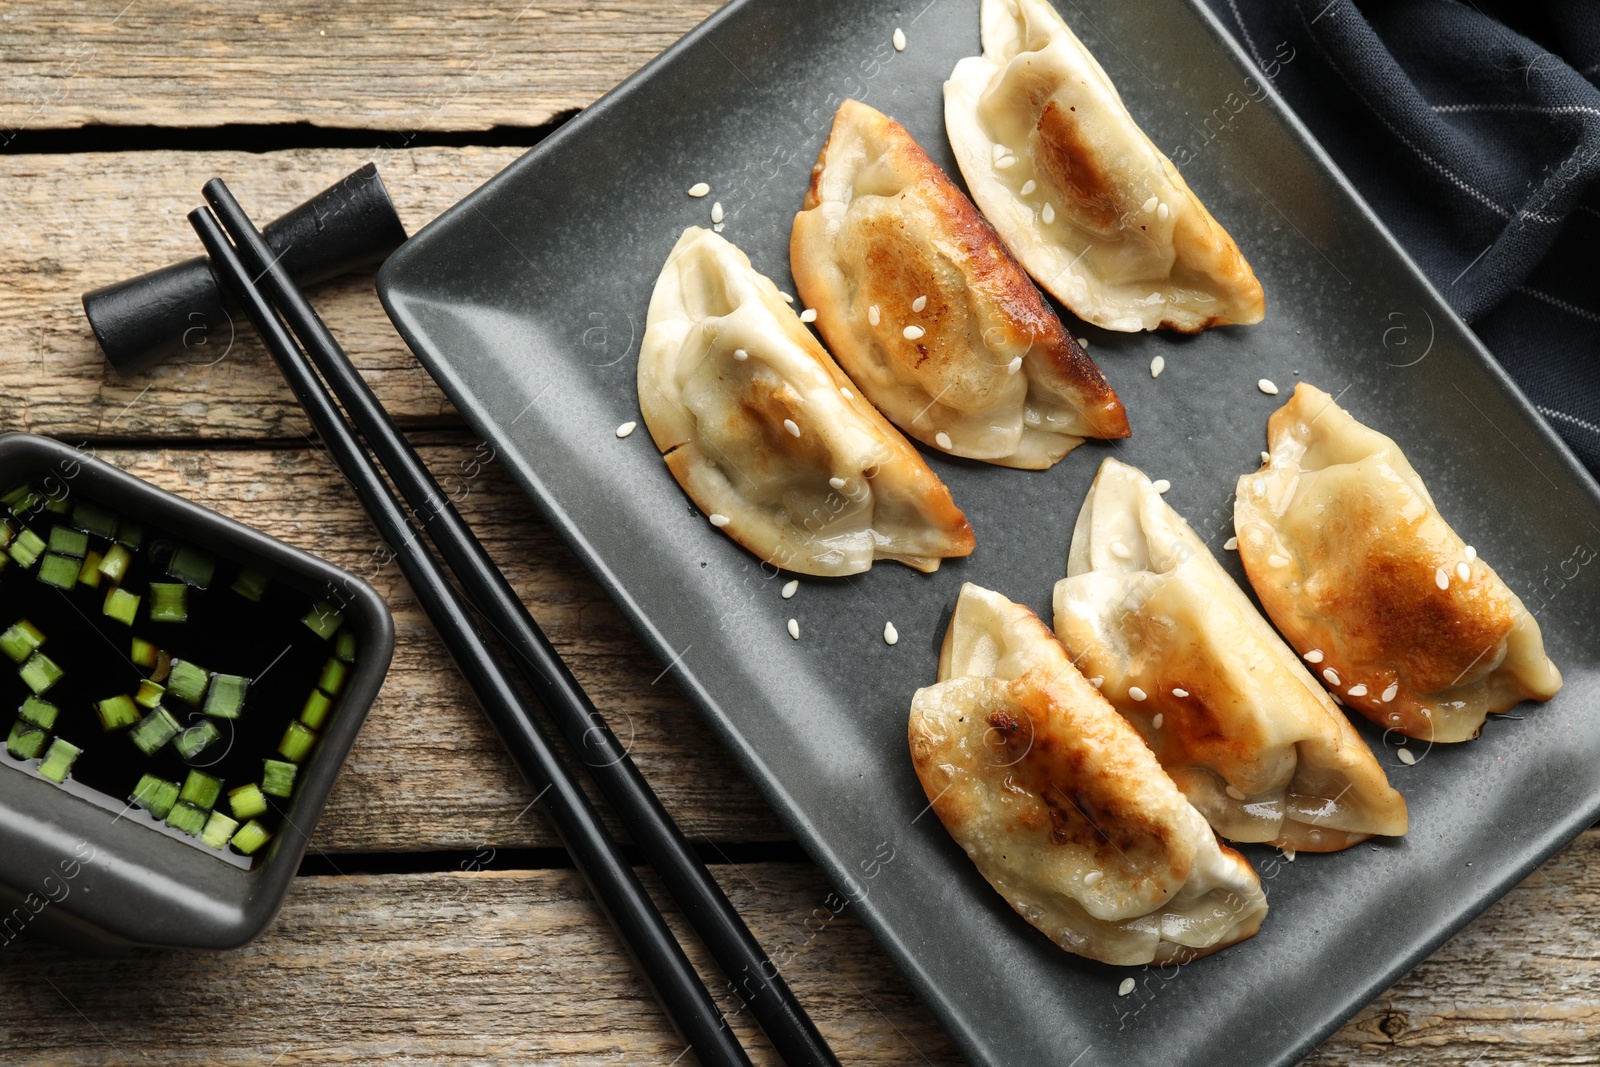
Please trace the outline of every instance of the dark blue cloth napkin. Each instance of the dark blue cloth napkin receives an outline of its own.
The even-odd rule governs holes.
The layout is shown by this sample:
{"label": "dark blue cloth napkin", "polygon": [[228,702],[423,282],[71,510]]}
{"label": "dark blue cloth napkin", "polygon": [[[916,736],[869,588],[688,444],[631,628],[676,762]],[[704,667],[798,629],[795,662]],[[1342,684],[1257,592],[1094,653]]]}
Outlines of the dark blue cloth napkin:
{"label": "dark blue cloth napkin", "polygon": [[1465,318],[1540,411],[1592,471],[1600,476],[1600,66],[1600,0],[1367,0],[1207,0],[1453,307]]}

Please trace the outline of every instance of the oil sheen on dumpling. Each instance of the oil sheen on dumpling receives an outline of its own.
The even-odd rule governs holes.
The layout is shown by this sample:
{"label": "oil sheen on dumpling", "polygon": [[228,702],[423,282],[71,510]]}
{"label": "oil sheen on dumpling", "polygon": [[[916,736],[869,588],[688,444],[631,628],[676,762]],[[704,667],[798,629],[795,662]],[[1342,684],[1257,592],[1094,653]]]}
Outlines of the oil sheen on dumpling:
{"label": "oil sheen on dumpling", "polygon": [[1503,712],[1525,699],[1548,700],[1561,686],[1561,676],[1544,651],[1540,627],[1515,594],[1440,515],[1420,477],[1394,441],[1357,421],[1321,390],[1303,383],[1268,422],[1269,461],[1237,483],[1234,517],[1241,560],[1261,602],[1278,628],[1341,699],[1373,721],[1419,739],[1454,743],[1476,737],[1489,713]]}
{"label": "oil sheen on dumpling", "polygon": [[945,86],[945,122],[959,164],[975,201],[1032,276],[1080,318],[1107,329],[1129,332],[1163,327],[1191,333],[1216,325],[1258,323],[1264,316],[1263,291],[1233,240],[1200,203],[1176,169],[1135,123],[1103,69],[1046,0],[981,0],[983,56],[960,60]]}
{"label": "oil sheen on dumpling", "polygon": [[1065,329],[981,215],[900,124],[864,104],[847,100],[839,109],[791,234],[791,266],[799,294],[840,363],[867,396],[896,426],[925,443],[953,454],[1011,467],[1047,469],[1088,436],[1114,439],[1130,435],[1126,412],[1101,371]]}
{"label": "oil sheen on dumpling", "polygon": [[1132,965],[1193,959],[1252,936],[1268,910],[1259,880],[1244,858],[1220,844],[1203,817],[1180,792],[1136,732],[1080,674],[1055,636],[1029,609],[969,583],[963,588],[944,641],[938,683],[918,691],[913,700],[908,736],[915,768],[935,813],[993,887],[1020,915],[1066,950],[1107,963]]}
{"label": "oil sheen on dumpling", "polygon": [[1235,842],[1263,842],[1304,851],[1333,851],[1377,835],[1402,835],[1407,830],[1407,809],[1362,738],[1183,519],[1164,500],[1145,474],[1114,459],[1105,459],[1079,514],[1068,559],[1068,576],[1054,588],[1055,630],[1082,673],[1100,679],[1099,689],[1144,738],[1174,781],[1219,834]]}
{"label": "oil sheen on dumpling", "polygon": [[778,567],[811,575],[846,575],[867,570],[877,558],[895,559],[919,570],[935,571],[943,558],[969,555],[975,545],[971,529],[945,487],[910,444],[863,399],[768,279],[755,271],[742,251],[711,231],[690,227],[670,253],[652,295],[638,369],[639,400],[646,425],[677,481],[713,523],[743,546]]}

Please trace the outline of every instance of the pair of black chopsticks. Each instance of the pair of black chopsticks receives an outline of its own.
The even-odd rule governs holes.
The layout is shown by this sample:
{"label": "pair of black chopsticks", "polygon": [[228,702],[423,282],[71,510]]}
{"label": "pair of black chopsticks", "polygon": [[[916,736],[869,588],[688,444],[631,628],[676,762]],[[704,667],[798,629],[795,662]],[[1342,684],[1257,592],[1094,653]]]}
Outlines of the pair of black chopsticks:
{"label": "pair of black chopsticks", "polygon": [[[536,699],[554,719],[731,983],[788,1064],[837,1066],[837,1059],[752,935],[523,604],[221,180],[213,179],[202,190],[213,211],[200,207],[187,216],[205,245],[219,279],[245,310],[336,463],[351,484],[522,772],[537,792],[555,829],[619,936],[694,1054],[709,1067],[749,1067],[750,1061],[647,893],[467,610],[469,599],[505,645]],[[411,523],[426,531],[467,594],[463,599]],[[410,517],[358,440],[357,429],[410,508]]]}

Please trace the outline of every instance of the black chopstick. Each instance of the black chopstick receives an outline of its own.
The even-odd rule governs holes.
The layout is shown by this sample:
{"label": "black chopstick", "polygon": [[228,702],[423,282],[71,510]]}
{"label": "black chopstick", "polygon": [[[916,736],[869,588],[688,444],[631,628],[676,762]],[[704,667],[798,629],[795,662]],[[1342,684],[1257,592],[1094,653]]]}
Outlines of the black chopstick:
{"label": "black chopstick", "polygon": [[724,972],[789,1067],[838,1067],[838,1061],[761,947],[527,609],[310,304],[275,257],[264,238],[220,179],[213,179],[202,190],[259,285],[284,318],[464,588],[465,593],[511,650],[537,700],[553,717],[575,751]]}
{"label": "black chopstick", "polygon": [[248,315],[324,443],[396,557],[401,570],[525,776],[536,790],[568,853],[668,1015],[702,1063],[728,1067],[751,1067],[750,1062],[700,979],[581,788],[571,779],[560,757],[477,630],[464,601],[445,576],[432,553],[410,528],[404,511],[363,450],[354,433],[262,294],[256,289],[237,254],[208,208],[199,208],[188,215],[222,281]]}

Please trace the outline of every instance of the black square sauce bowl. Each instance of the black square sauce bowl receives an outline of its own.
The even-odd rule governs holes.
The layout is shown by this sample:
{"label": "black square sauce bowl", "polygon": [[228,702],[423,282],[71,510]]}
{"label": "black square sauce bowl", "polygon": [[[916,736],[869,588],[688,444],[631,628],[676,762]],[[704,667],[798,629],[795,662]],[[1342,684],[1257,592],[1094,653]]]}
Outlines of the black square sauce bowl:
{"label": "black square sauce bowl", "polygon": [[[387,672],[394,646],[394,625],[383,599],[360,578],[262,533],[162,490],[76,449],[32,434],[0,434],[0,497],[14,497],[0,511],[6,564],[0,576],[0,731],[11,729],[17,745],[0,750],[0,945],[37,934],[84,953],[114,954],[136,946],[221,950],[242,946],[262,932],[280,907],[340,768]],[[110,559],[115,545],[125,572],[110,578],[89,560],[73,584],[70,560]],[[257,829],[272,836],[253,850],[237,834],[258,806]],[[82,749],[64,777],[48,748],[61,739],[60,757]],[[46,656],[61,674],[23,670],[35,652]],[[17,708],[43,683],[30,712],[51,724],[43,731]],[[122,596],[117,617],[109,597],[113,587],[140,596],[137,605]],[[150,800],[156,781],[171,783],[164,799]],[[186,661],[189,689],[169,669]],[[293,775],[287,790],[270,779]],[[31,617],[33,636],[16,624]]]}

